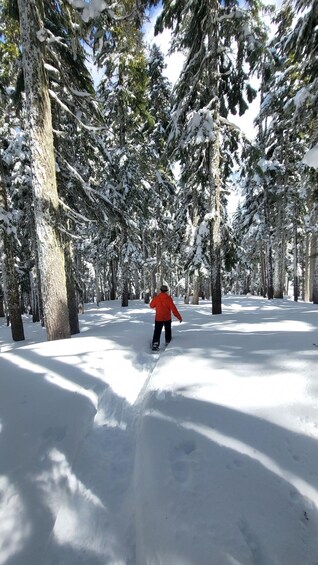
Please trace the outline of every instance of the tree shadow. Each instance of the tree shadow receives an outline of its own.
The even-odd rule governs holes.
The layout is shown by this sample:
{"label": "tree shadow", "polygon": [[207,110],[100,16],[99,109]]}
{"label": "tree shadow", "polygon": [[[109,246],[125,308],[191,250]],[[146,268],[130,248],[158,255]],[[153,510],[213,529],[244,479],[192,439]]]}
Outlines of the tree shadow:
{"label": "tree shadow", "polygon": [[[135,368],[150,376],[157,362],[148,349],[153,327],[153,313],[146,306],[144,322],[140,321],[140,303],[116,319],[114,310],[108,309],[108,322],[101,315],[99,323],[85,321],[87,331],[71,339],[80,339],[83,346],[76,365],[67,364],[68,354],[59,359],[45,358],[26,348],[14,350],[16,373],[12,387],[9,380],[13,370],[9,355],[1,357],[1,382],[0,411],[1,425],[0,440],[3,452],[10,455],[0,462],[0,475],[7,478],[7,491],[12,493],[3,499],[11,512],[6,529],[2,522],[2,530],[12,536],[12,556],[8,548],[6,565],[38,564],[47,565],[104,565],[116,560],[129,565],[144,565],[135,553],[133,478],[140,485],[141,499],[137,503],[140,520],[144,519],[142,504],[151,508],[153,497],[151,487],[160,484],[167,464],[168,474],[161,488],[180,486],[175,516],[179,519],[178,534],[185,547],[180,552],[182,565],[197,565],[194,548],[206,544],[200,565],[211,564],[211,555],[215,555],[215,565],[229,562],[215,535],[220,532],[219,515],[228,540],[235,538],[238,529],[240,542],[233,555],[246,555],[245,563],[261,564],[267,558],[262,535],[275,514],[278,533],[282,523],[291,537],[299,542],[295,524],[301,529],[302,544],[315,545],[312,529],[317,528],[316,510],[309,501],[317,487],[317,461],[315,440],[279,427],[264,420],[211,403],[185,398],[184,394],[192,395],[190,388],[177,390],[176,396],[165,393],[165,402],[159,402],[157,396],[150,395],[141,408],[149,412],[144,421],[149,424],[147,448],[152,437],[151,451],[143,453],[140,438],[135,462],[136,408],[113,391],[101,371],[89,374],[84,362],[88,351],[82,338],[91,336],[109,340],[112,349],[120,349]],[[266,363],[266,372],[275,371],[281,355],[290,356],[290,331],[279,332],[276,350],[270,356],[269,343],[273,343],[273,331],[250,334],[231,330],[236,323],[256,323],[260,310],[264,311],[263,319],[281,320],[282,315],[265,301],[259,303],[257,315],[230,311],[220,318],[206,315],[208,309],[198,306],[193,322],[183,325],[175,331],[171,350],[160,357],[159,364],[163,371],[169,356],[178,354],[178,340],[183,355],[182,331],[201,332],[201,343],[192,342],[191,353],[194,359],[207,359],[213,368],[251,364],[260,367]],[[255,496],[255,506],[265,484],[273,490],[262,519],[252,530],[247,512],[237,510],[244,503],[243,493]],[[150,553],[158,549],[152,533],[166,523],[172,532],[174,509],[165,507],[167,496],[163,496],[147,525],[145,535],[151,538]],[[211,517],[198,539],[191,538],[191,524],[184,496],[184,486],[193,488],[193,504]],[[235,527],[230,531],[226,526],[232,516],[223,516],[222,475],[228,475],[241,492],[232,492],[230,478],[225,483],[237,505]],[[289,308],[315,328],[317,310],[292,304]],[[306,561],[304,548],[300,543],[300,548],[279,564],[297,565]],[[312,353],[304,348],[311,333],[298,332],[301,359],[312,359]],[[178,565],[172,538],[166,549],[166,564]],[[136,350],[134,335],[137,323],[144,326],[138,334],[144,341],[143,348]],[[20,357],[39,370],[37,375],[31,368],[21,371],[18,361]],[[164,433],[152,436],[152,422],[159,422]],[[45,429],[35,428],[35,417],[46,422]],[[193,465],[191,484],[188,472],[190,458]],[[285,547],[285,539],[277,543],[278,552]],[[288,527],[288,516],[298,518]],[[246,358],[246,338],[251,352]],[[162,462],[156,453],[157,446],[163,457]],[[255,300],[246,302],[254,309]],[[141,419],[142,433],[147,429]],[[249,491],[247,480],[253,476]],[[206,488],[198,489],[198,480]]]}
{"label": "tree shadow", "polygon": [[[149,394],[144,406],[144,415],[140,427],[136,458],[136,504],[139,527],[137,533],[137,563],[144,565],[156,557],[162,563],[184,563],[191,565],[213,565],[239,563],[243,565],[267,563],[278,565],[298,565],[302,563],[314,563],[318,549],[316,533],[318,525],[318,464],[317,441],[301,434],[297,434],[260,418],[208,402],[184,397],[181,390],[177,395],[167,393],[160,399],[155,392]],[[152,514],[150,508],[157,508]]]}
{"label": "tree shadow", "polygon": [[[43,377],[54,368],[66,381],[69,370],[62,362],[49,360],[49,370],[36,374],[30,369],[21,368],[15,351],[14,362],[11,354],[1,357],[1,390],[0,403],[1,431],[0,435],[1,451],[7,456],[0,459],[0,476],[4,481],[0,486],[10,489],[10,496],[1,495],[6,508],[1,525],[1,555],[6,557],[6,565],[47,564],[72,564],[99,565],[116,561],[128,564],[133,557],[129,556],[134,544],[127,547],[127,537],[130,533],[131,519],[126,519],[127,526],[119,519],[116,504],[122,504],[122,492],[129,488],[133,463],[133,408],[123,399],[118,397],[108,386],[87,375],[73,371],[71,380],[79,385],[77,390],[70,390]],[[95,424],[94,419],[99,409],[85,392],[88,388],[96,388],[97,381],[97,396],[102,406],[103,421]],[[20,353],[30,363],[45,362],[34,353],[26,350]],[[120,413],[121,420],[114,427],[114,417]],[[117,498],[114,493],[115,478],[117,486]]]}

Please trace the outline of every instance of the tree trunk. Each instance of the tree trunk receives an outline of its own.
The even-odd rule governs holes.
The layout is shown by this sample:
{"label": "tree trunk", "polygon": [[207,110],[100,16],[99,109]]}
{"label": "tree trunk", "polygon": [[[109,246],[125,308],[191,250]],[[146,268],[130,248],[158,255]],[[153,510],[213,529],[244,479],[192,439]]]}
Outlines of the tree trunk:
{"label": "tree trunk", "polygon": [[274,273],[273,290],[273,294],[274,298],[278,298],[282,299],[284,296],[285,270],[285,255],[286,253],[285,236],[284,219],[285,199],[282,200],[284,201],[279,204],[279,225],[276,232],[276,250],[274,264]]}
{"label": "tree trunk", "polygon": [[276,252],[274,264],[274,298],[282,299],[284,296],[285,271],[285,249],[281,240],[278,244],[278,248]]}
{"label": "tree trunk", "polygon": [[65,257],[66,273],[67,293],[68,303],[69,321],[70,325],[71,335],[74,335],[80,333],[78,311],[78,307],[76,297],[76,293],[74,273],[73,256],[72,246],[71,241],[66,241],[64,251]]}
{"label": "tree trunk", "polygon": [[100,300],[100,274],[99,263],[99,259],[97,255],[97,250],[96,250],[95,269],[95,291],[96,305],[99,306]]}
{"label": "tree trunk", "polygon": [[267,251],[267,296],[269,300],[272,300],[274,296],[273,279],[273,267],[272,246],[272,242],[270,237],[268,244]]}
{"label": "tree trunk", "polygon": [[128,266],[126,263],[123,267],[122,275],[123,279],[122,288],[122,299],[121,306],[124,307],[128,307],[129,303],[129,291],[128,270]]}
{"label": "tree trunk", "polygon": [[221,195],[220,191],[221,187],[220,174],[220,136],[218,124],[218,111],[215,120],[215,141],[209,145],[207,156],[208,162],[211,209],[211,213],[213,218],[210,222],[210,257],[212,304],[212,315],[222,314],[221,274]]}
{"label": "tree trunk", "polygon": [[314,304],[318,304],[318,238],[316,234],[313,239],[313,243],[315,244],[313,247],[313,257],[314,255],[313,262],[314,262],[313,267],[313,290],[312,295],[313,295],[312,299]]}
{"label": "tree trunk", "polygon": [[189,304],[189,293],[190,295],[189,288],[189,276],[188,272],[186,272],[185,277],[185,287],[184,302],[185,304]]}
{"label": "tree trunk", "polygon": [[117,285],[117,261],[113,257],[110,262],[110,278],[111,276],[110,285],[110,300],[114,300],[116,299]]}
{"label": "tree trunk", "polygon": [[[11,327],[12,340],[16,341],[21,341],[25,339],[21,312],[18,281],[15,267],[14,240],[13,231],[10,225],[2,224],[2,230],[5,275],[7,294],[7,302]],[[7,198],[2,160],[0,156],[0,218],[9,218],[8,209]]]}
{"label": "tree trunk", "polygon": [[294,240],[293,261],[293,270],[294,292],[294,301],[298,301],[299,293],[299,288],[298,267],[298,246],[297,225],[297,217],[295,214],[294,225]]}
{"label": "tree trunk", "polygon": [[5,317],[4,304],[4,295],[3,288],[0,284],[0,317],[3,318]]}
{"label": "tree trunk", "polygon": [[[158,293],[160,288],[163,283],[163,279],[162,258],[162,232],[160,228],[157,232],[156,237],[156,289]],[[156,214],[158,219],[159,218],[160,218],[160,210],[158,209]],[[160,220],[158,220],[158,221],[160,225]]]}
{"label": "tree trunk", "polygon": [[261,290],[261,295],[265,298],[267,294],[267,290],[266,265],[266,260],[264,251],[262,243],[260,243],[260,265],[261,283],[261,287],[260,292]]}
{"label": "tree trunk", "polygon": [[40,311],[39,304],[38,287],[36,277],[34,277],[32,269],[29,274],[30,283],[31,295],[31,306],[32,320],[34,323],[40,321]]}
{"label": "tree trunk", "polygon": [[307,232],[305,240],[305,265],[304,288],[304,300],[308,302],[312,301],[313,272],[313,261],[312,252],[314,241],[314,234]]}
{"label": "tree trunk", "polygon": [[124,230],[122,239],[121,260],[121,267],[122,289],[122,296],[121,307],[127,307],[129,303],[129,268],[127,252],[128,238],[126,230]]}
{"label": "tree trunk", "polygon": [[194,305],[198,305],[199,303],[200,283],[200,276],[197,270],[196,270],[193,276],[193,289],[192,304]]}
{"label": "tree trunk", "polygon": [[59,215],[58,192],[57,194],[50,100],[46,75],[44,67],[45,52],[43,13],[43,0],[18,0],[24,79],[29,130],[32,182],[39,263],[42,291],[45,324],[49,340],[61,339],[70,337],[64,257],[62,245],[58,233]]}
{"label": "tree trunk", "polygon": [[209,50],[212,54],[212,63],[209,69],[209,86],[211,89],[211,97],[214,97],[214,107],[212,112],[214,135],[214,140],[209,143],[206,153],[209,191],[209,204],[211,217],[210,222],[210,258],[212,305],[212,315],[222,314],[221,266],[221,189],[220,166],[220,119],[219,78],[219,70],[218,66],[219,58],[219,32],[217,19],[214,15],[208,39],[209,45]]}

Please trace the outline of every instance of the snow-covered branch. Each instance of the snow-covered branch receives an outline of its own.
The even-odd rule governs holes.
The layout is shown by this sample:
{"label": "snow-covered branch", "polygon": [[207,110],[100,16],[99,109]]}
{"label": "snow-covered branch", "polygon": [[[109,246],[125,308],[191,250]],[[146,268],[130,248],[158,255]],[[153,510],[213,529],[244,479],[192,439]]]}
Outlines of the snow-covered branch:
{"label": "snow-covered branch", "polygon": [[116,21],[120,21],[129,18],[132,14],[126,14],[122,16],[118,16],[110,6],[103,0],[91,0],[88,2],[84,0],[68,0],[69,4],[74,8],[81,11],[81,17],[84,22],[88,22],[99,17],[101,13],[106,12],[110,18]]}
{"label": "snow-covered branch", "polygon": [[315,146],[306,153],[301,161],[305,164],[316,169],[318,169],[318,144]]}
{"label": "snow-covered branch", "polygon": [[50,96],[68,113],[84,128],[87,130],[92,131],[101,131],[106,129],[108,128],[103,127],[89,126],[85,124],[80,120],[78,116],[71,111],[66,104],[65,105],[53,90],[49,89]]}

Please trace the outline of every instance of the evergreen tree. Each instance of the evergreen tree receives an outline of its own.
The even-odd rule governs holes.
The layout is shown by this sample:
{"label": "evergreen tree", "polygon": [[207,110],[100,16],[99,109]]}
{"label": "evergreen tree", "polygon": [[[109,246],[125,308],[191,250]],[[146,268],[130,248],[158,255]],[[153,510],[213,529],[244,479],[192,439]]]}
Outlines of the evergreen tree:
{"label": "evergreen tree", "polygon": [[[107,180],[106,193],[108,199],[120,212],[120,222],[114,222],[113,229],[109,233],[117,243],[117,256],[113,257],[113,263],[117,264],[121,283],[122,305],[127,306],[131,288],[137,286],[132,282],[136,280],[135,272],[140,270],[143,263],[143,243],[145,209],[151,199],[154,191],[153,180],[153,149],[151,145],[151,132],[154,126],[154,119],[150,113],[147,94],[149,82],[146,56],[139,28],[139,19],[134,17],[112,22],[103,36],[99,36],[100,46],[97,56],[98,63],[106,69],[99,88],[99,94],[104,110],[104,117],[108,130],[105,145],[107,142],[107,159],[104,170],[104,176]],[[128,2],[125,8],[128,12]]]}
{"label": "evergreen tree", "polygon": [[176,244],[173,207],[175,198],[175,184],[172,170],[166,149],[171,108],[171,86],[167,78],[163,74],[165,67],[163,54],[157,46],[153,45],[150,50],[148,57],[148,99],[149,109],[152,119],[148,132],[148,157],[147,161],[151,174],[151,181],[152,189],[146,202],[147,212],[145,216],[147,220],[144,231],[148,240],[147,247],[149,251],[147,259],[155,270],[155,278],[151,278],[148,285],[151,289],[151,293],[158,292],[161,285],[171,280],[171,275],[175,265],[175,260],[171,261],[171,257],[176,255]]}
{"label": "evergreen tree", "polygon": [[32,0],[18,0],[20,26],[25,90],[27,107],[28,129],[30,144],[31,166],[38,253],[41,279],[45,324],[49,340],[65,338],[70,336],[70,332],[68,315],[64,257],[61,242],[57,231],[59,223],[59,207],[56,180],[51,111],[47,78],[44,65],[45,61],[44,8],[42,0],[35,5]]}
{"label": "evergreen tree", "polygon": [[253,71],[259,58],[264,38],[264,34],[258,2],[249,2],[246,9],[239,7],[236,2],[228,2],[225,6],[217,0],[191,1],[180,0],[173,2],[167,0],[163,4],[163,11],[157,24],[157,30],[162,30],[164,26],[172,28],[174,47],[186,50],[186,61],[175,89],[175,102],[170,139],[175,148],[174,153],[175,158],[180,159],[182,186],[187,188],[188,196],[183,199],[190,204],[183,209],[188,211],[192,224],[194,253],[191,260],[193,270],[198,270],[206,265],[211,279],[212,295],[212,314],[221,314],[221,230],[222,214],[221,193],[225,186],[225,179],[222,173],[227,169],[222,162],[222,134],[229,125],[227,119],[229,112],[243,114],[247,107],[246,96],[249,102],[255,94],[248,81],[247,65]]}
{"label": "evergreen tree", "polygon": [[7,198],[5,176],[2,156],[0,156],[0,226],[3,243],[5,278],[5,286],[7,298],[8,311],[11,327],[12,337],[14,341],[24,340],[24,332],[21,314],[21,309],[17,273],[15,267],[15,247],[14,232],[12,222],[12,215],[9,211]]}
{"label": "evergreen tree", "polygon": [[3,300],[5,297],[8,310],[7,314],[11,324],[11,331],[13,340],[16,341],[24,340],[24,332],[21,311],[20,291],[16,264],[17,248],[16,233],[13,216],[13,211],[9,205],[8,190],[8,178],[4,156],[8,142],[7,137],[8,133],[5,121],[5,117],[10,113],[10,97],[8,93],[16,74],[16,66],[15,64],[17,53],[16,41],[18,36],[17,26],[5,17],[7,6],[2,3],[0,5],[0,18],[3,36],[3,41],[0,45],[0,99],[3,112],[0,117],[0,138],[1,142],[0,157],[0,234],[1,236],[0,249],[3,261],[2,272],[3,287],[5,292],[1,289],[1,306],[2,314],[4,314],[3,305]]}
{"label": "evergreen tree", "polygon": [[[300,87],[303,81],[302,61],[294,53],[291,57],[290,47],[294,24],[294,13],[290,4],[286,2],[276,19],[278,26],[276,35],[270,45],[263,63],[260,112],[257,121],[259,127],[253,159],[249,156],[251,174],[249,175],[252,192],[252,206],[258,205],[257,211],[263,218],[261,222],[263,233],[262,239],[265,245],[267,290],[268,297],[283,297],[287,273],[293,273],[294,297],[296,301],[299,295],[300,269],[299,250],[305,237],[304,230],[305,209],[311,199],[308,184],[301,160],[310,127],[309,121],[307,131],[304,126],[308,109],[307,96]],[[254,193],[251,182],[256,171],[259,189],[258,199],[253,199]],[[293,245],[293,265],[288,260],[287,249]]]}

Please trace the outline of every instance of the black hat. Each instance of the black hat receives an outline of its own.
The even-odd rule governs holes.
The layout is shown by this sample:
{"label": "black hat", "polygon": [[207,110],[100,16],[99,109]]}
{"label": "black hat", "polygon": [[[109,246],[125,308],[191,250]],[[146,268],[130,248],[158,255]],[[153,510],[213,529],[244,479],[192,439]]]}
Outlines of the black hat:
{"label": "black hat", "polygon": [[160,288],[161,291],[163,292],[167,292],[168,291],[168,287],[166,285],[162,285]]}

